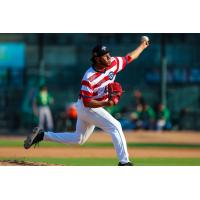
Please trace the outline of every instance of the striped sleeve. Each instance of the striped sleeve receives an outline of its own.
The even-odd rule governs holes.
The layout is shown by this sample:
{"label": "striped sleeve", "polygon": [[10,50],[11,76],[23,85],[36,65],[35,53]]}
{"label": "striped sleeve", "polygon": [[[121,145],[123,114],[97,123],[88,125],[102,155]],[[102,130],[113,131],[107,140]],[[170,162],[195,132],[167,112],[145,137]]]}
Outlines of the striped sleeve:
{"label": "striped sleeve", "polygon": [[93,89],[89,81],[87,81],[83,80],[81,84],[81,87],[80,94],[84,101],[85,101],[89,102],[91,99],[93,95]]}
{"label": "striped sleeve", "polygon": [[115,57],[117,64],[117,73],[123,70],[124,70],[125,66],[126,68],[127,63],[127,59],[124,57]]}

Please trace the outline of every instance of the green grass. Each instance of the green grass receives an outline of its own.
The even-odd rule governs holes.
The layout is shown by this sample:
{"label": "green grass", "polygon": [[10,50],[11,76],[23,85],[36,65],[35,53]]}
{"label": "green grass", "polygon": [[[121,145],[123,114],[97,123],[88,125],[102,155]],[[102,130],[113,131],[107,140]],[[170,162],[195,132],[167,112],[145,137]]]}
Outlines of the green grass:
{"label": "green grass", "polygon": [[[200,148],[200,144],[184,144],[166,143],[137,143],[129,142],[128,144],[127,142],[128,148],[135,147],[140,147],[145,148],[149,147],[154,148],[158,147],[165,148]],[[23,141],[21,140],[0,140],[0,147],[23,147]],[[92,148],[95,147],[113,147],[113,144],[109,142],[104,142],[100,143],[94,142],[88,142],[81,146],[86,147]],[[46,141],[42,142],[40,144],[41,147],[65,147],[70,145],[68,145],[52,142],[49,142]]]}
{"label": "green grass", "polygon": [[[0,158],[0,160],[13,160],[24,161],[39,162],[52,164],[56,164],[68,166],[116,166],[118,162],[117,159],[111,158],[61,158],[12,158]],[[200,158],[135,158],[131,158],[131,161],[137,166],[200,166]]]}

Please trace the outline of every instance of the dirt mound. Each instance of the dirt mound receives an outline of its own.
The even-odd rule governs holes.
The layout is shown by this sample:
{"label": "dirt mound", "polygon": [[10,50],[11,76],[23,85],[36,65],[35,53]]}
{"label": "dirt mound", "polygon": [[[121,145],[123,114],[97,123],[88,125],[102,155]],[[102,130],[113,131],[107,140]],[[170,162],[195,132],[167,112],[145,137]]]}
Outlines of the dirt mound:
{"label": "dirt mound", "polygon": [[3,160],[5,161],[0,161],[0,166],[54,166],[56,165],[51,165],[46,163],[34,162],[23,161],[13,160]]}

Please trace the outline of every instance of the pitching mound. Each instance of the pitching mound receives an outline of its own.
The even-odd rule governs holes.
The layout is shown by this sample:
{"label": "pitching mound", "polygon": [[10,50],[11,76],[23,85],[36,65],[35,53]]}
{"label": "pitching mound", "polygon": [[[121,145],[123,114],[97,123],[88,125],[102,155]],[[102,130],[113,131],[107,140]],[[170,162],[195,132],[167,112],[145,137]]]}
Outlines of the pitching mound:
{"label": "pitching mound", "polygon": [[7,160],[3,161],[0,161],[0,166],[54,166],[56,165],[51,165],[46,163],[34,162],[23,161],[11,160]]}

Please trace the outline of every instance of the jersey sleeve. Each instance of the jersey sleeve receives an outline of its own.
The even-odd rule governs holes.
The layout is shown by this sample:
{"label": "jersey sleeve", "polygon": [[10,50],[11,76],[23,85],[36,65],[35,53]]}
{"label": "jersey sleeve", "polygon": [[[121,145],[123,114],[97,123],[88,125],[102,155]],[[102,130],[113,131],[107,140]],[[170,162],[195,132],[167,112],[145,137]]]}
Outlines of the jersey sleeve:
{"label": "jersey sleeve", "polygon": [[115,57],[115,58],[117,65],[117,73],[123,70],[124,70],[125,66],[126,68],[127,62],[127,58],[125,57]]}
{"label": "jersey sleeve", "polygon": [[80,96],[81,96],[84,102],[88,102],[91,101],[93,94],[93,89],[89,81],[83,80],[81,84]]}

